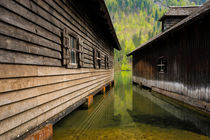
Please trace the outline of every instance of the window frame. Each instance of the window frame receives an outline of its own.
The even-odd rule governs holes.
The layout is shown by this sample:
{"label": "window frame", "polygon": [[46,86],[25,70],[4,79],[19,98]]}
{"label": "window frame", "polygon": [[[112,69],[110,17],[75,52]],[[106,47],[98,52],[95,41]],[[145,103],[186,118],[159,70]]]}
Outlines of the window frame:
{"label": "window frame", "polygon": [[[69,46],[67,50],[68,52],[69,59],[66,61],[68,61],[67,68],[79,68],[78,65],[77,51],[79,50],[78,45],[78,39],[77,35],[71,32],[68,32],[69,42]],[[75,63],[72,63],[72,53],[73,51],[75,55],[74,57]],[[71,41],[72,37],[74,40],[74,45],[75,45],[73,49],[72,45],[72,39]]]}
{"label": "window frame", "polygon": [[105,69],[109,69],[109,56],[107,54],[105,57]]}
{"label": "window frame", "polygon": [[[78,60],[77,55],[77,50],[80,48],[77,49],[78,44],[77,46],[77,44],[78,40],[77,42],[78,39],[74,36],[76,35],[70,34],[69,36],[70,40],[69,44],[70,42],[69,46],[70,44],[70,50],[69,48],[71,58],[70,59],[70,65],[72,65],[72,67],[76,67],[74,66],[78,65],[77,62],[78,61],[77,58]],[[73,51],[74,53],[75,57],[74,55],[74,61],[75,61],[73,64],[72,53]],[[73,40],[74,47],[72,47],[72,40],[70,39],[74,39]]]}
{"label": "window frame", "polygon": [[167,58],[164,56],[162,56],[158,58],[158,62],[156,66],[157,66],[157,71],[161,74],[167,73]]}
{"label": "window frame", "polygon": [[[63,34],[63,64],[64,66],[65,64],[66,68],[79,68],[83,67],[84,60],[83,43],[79,37],[75,34],[71,32],[65,28],[64,27]],[[74,52],[74,60],[72,56],[72,55]],[[73,59],[74,61],[74,63],[73,64]],[[72,44],[73,41],[73,46]]]}
{"label": "window frame", "polygon": [[93,54],[94,60],[93,58],[94,62],[94,68],[97,69],[101,69],[101,53],[99,49],[95,48],[93,50]]}

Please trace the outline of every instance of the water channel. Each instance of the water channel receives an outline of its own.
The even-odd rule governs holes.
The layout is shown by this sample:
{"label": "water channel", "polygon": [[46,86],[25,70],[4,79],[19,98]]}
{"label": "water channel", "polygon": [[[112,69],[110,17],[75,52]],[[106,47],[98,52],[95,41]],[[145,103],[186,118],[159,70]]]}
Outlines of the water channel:
{"label": "water channel", "polygon": [[115,87],[110,89],[106,94],[99,94],[94,97],[94,103],[90,109],[86,109],[80,108],[76,110],[55,125],[53,140],[71,140],[69,139],[82,140],[120,140],[153,140],[205,140],[210,139],[210,118],[203,114],[201,114],[185,105],[156,93],[143,89],[136,85],[132,85],[131,72],[115,72]]}

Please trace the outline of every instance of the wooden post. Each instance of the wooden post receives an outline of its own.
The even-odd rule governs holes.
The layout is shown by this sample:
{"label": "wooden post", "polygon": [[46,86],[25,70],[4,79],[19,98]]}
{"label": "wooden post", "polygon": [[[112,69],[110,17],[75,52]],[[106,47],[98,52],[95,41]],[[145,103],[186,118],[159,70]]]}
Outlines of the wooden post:
{"label": "wooden post", "polygon": [[93,95],[90,95],[86,97],[86,101],[83,105],[84,108],[86,109],[90,108],[93,103]]}
{"label": "wooden post", "polygon": [[52,140],[53,134],[53,125],[51,124],[49,124],[47,125],[41,129],[36,131],[32,134],[26,137],[24,140]]}
{"label": "wooden post", "polygon": [[91,96],[88,96],[88,109],[93,103],[93,95],[89,95]]}
{"label": "wooden post", "polygon": [[109,85],[111,89],[112,86],[112,82],[111,81]]}
{"label": "wooden post", "polygon": [[106,89],[105,85],[102,90],[102,91],[105,95]]}

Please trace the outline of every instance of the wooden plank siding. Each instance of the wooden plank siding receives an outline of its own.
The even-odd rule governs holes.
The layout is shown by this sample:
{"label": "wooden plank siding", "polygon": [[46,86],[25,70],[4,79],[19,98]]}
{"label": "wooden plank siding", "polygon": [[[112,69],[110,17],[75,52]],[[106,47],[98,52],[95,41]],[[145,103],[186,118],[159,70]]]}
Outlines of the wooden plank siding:
{"label": "wooden plank siding", "polygon": [[[46,64],[44,63],[45,59],[38,61],[42,58],[35,58],[41,55],[47,57],[51,57],[50,54],[53,54],[54,58],[57,55],[56,59],[61,59],[59,53],[61,50],[61,39],[60,41],[62,31],[64,27],[66,27],[76,34],[77,34],[84,40],[86,45],[84,45],[85,49],[91,51],[87,54],[93,55],[92,54],[91,48],[98,48],[102,52],[110,55],[111,51],[113,51],[113,48],[107,47],[98,37],[93,35],[86,31],[88,27],[86,27],[87,25],[81,25],[78,23],[84,23],[81,21],[76,21],[71,24],[70,17],[62,17],[65,15],[69,15],[70,13],[69,8],[67,8],[65,4],[60,2],[60,5],[56,5],[58,10],[61,4],[64,8],[68,10],[68,13],[64,11],[61,14],[54,10],[48,5],[54,2],[52,1],[23,1],[19,0],[13,1],[8,1],[2,0],[0,3],[1,5],[0,10],[4,13],[0,18],[0,23],[1,27],[0,34],[6,37],[8,37],[8,41],[5,40],[6,46],[2,44],[1,48],[21,52],[33,54],[34,58],[39,62],[38,65],[50,65],[61,66],[61,63],[56,63],[48,64],[46,59]],[[18,44],[20,40],[24,43],[30,43],[35,48],[28,48],[28,44],[25,49],[21,44],[22,49],[17,50],[13,49],[11,45],[15,45],[9,41],[9,38],[13,38],[17,40]],[[6,63],[21,63],[19,62],[14,62],[4,57],[1,59]],[[85,59],[86,63],[91,64],[92,61],[88,63],[88,59]],[[44,25],[48,25],[46,30]],[[21,65],[22,64],[27,62],[22,61]],[[88,65],[86,66],[92,68],[92,66]],[[56,55],[54,55],[56,52],[54,51],[58,51]],[[33,64],[37,64],[36,60]],[[50,48],[45,50],[44,48]],[[23,57],[20,61],[26,57]],[[30,61],[28,64],[32,64]],[[44,54],[43,49],[45,52]],[[41,49],[38,48],[41,47]]]}
{"label": "wooden plank siding", "polygon": [[[133,78],[134,82],[153,88],[154,87],[189,97],[208,103],[210,103],[210,65],[209,61],[210,51],[210,31],[210,15],[208,14],[203,18],[186,27],[183,28],[176,32],[172,33],[166,37],[147,46],[148,49],[143,49],[133,54]],[[163,55],[167,60],[167,72],[163,73],[158,72],[157,63],[158,65],[158,58],[162,57]],[[210,107],[207,108],[210,109]]]}
{"label": "wooden plank siding", "polygon": [[169,17],[162,21],[162,31],[165,31],[173,26],[185,18],[187,17],[180,17],[176,16],[178,17]]}
{"label": "wooden plank siding", "polygon": [[[114,59],[114,49],[113,42],[106,38],[108,35],[98,31],[85,16],[78,12],[77,8],[72,1],[64,0],[1,0],[0,5],[0,91],[0,139],[15,139],[45,122],[82,100],[84,100],[88,95],[92,94],[114,80],[114,71],[113,67]],[[67,69],[63,64],[63,32],[64,28],[75,34],[83,43],[84,63],[82,68]],[[95,48],[100,51],[100,69],[94,69],[94,55],[93,53]],[[105,68],[105,59],[108,55],[110,61],[109,68]]]}
{"label": "wooden plank siding", "polygon": [[[20,126],[25,122],[29,121],[34,118],[37,117],[44,112],[46,112],[52,108],[55,108],[61,104],[66,100],[70,100],[68,101],[72,103],[71,98],[73,99],[77,97],[81,99],[80,95],[84,96],[82,95],[85,93],[86,96],[92,93],[88,90],[96,87],[101,88],[104,84],[113,80],[113,70],[106,71],[102,70],[94,70],[90,71],[84,70],[84,72],[80,74],[77,73],[58,76],[56,75],[53,76],[29,77],[13,79],[14,78],[4,79],[0,80],[1,82],[6,83],[10,86],[15,86],[19,85],[19,87],[3,88],[0,89],[12,89],[9,91],[5,92],[5,90],[1,90],[0,99],[1,97],[0,111],[1,109],[0,116],[0,125],[2,126],[0,129],[0,135],[4,134],[10,130]],[[11,80],[15,80],[13,81],[17,84],[10,84]],[[82,91],[87,91],[83,93]],[[58,105],[56,105],[56,100]],[[4,81],[7,80],[8,82]],[[28,85],[29,83],[30,87]]]}

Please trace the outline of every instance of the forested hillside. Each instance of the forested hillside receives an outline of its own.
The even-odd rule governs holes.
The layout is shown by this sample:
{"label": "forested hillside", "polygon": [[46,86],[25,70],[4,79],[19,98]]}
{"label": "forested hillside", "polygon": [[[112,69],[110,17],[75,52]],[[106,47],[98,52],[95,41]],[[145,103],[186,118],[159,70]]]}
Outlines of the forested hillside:
{"label": "forested hillside", "polygon": [[105,0],[107,6],[111,16],[116,32],[122,48],[122,52],[115,52],[115,62],[120,65],[122,70],[130,70],[129,59],[131,59],[126,57],[126,54],[147,41],[154,36],[158,34],[161,30],[161,25],[159,21],[158,23],[158,19],[167,11],[167,7],[170,6],[175,6],[196,5],[200,5],[206,1],[207,0]]}

